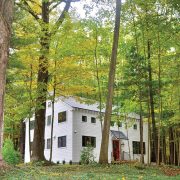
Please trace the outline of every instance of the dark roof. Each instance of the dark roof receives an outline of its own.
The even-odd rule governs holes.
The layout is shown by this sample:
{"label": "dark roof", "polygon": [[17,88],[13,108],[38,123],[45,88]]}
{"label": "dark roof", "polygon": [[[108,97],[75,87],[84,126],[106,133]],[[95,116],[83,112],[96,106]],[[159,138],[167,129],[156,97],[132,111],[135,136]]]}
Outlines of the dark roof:
{"label": "dark roof", "polygon": [[111,130],[111,134],[114,138],[119,139],[119,138],[122,139],[128,140],[128,139],[123,132],[119,131]]}

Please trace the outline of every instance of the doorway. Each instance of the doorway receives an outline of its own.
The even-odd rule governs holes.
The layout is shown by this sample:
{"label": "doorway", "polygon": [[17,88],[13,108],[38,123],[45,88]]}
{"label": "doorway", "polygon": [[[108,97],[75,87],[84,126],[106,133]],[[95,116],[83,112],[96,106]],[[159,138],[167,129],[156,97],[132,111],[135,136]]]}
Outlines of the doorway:
{"label": "doorway", "polygon": [[111,141],[113,142],[113,153],[114,161],[119,161],[120,159],[120,144],[119,140],[115,140]]}

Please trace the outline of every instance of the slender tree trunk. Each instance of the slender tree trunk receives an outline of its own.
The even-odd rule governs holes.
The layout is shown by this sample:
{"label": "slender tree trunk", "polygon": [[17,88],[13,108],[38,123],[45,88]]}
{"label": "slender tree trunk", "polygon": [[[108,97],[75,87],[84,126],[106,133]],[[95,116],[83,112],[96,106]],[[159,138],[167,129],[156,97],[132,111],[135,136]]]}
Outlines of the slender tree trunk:
{"label": "slender tree trunk", "polygon": [[11,0],[1,0],[0,3],[0,166],[3,162],[1,161],[3,160],[2,155],[3,137],[4,116],[4,99],[5,91],[6,75],[6,71],[8,59],[9,48],[11,33],[11,28],[13,13],[13,1]]}
{"label": "slender tree trunk", "polygon": [[98,86],[98,92],[99,102],[99,106],[100,112],[99,117],[101,125],[101,132],[102,130],[102,120],[103,122],[102,115],[102,98],[101,85],[99,75],[98,61],[97,54],[98,37],[97,30],[97,26],[96,29],[96,38],[95,36],[96,40],[96,41],[94,53],[95,62],[96,70],[96,75]]}
{"label": "slender tree trunk", "polygon": [[125,124],[126,128],[125,126],[126,130],[127,136],[128,141],[127,139],[128,143],[128,147],[129,155],[129,160],[131,160],[131,155],[130,151],[131,153],[130,149],[129,136],[128,128],[127,123],[127,118],[125,114]]}
{"label": "slender tree trunk", "polygon": [[[54,123],[54,107],[55,103],[56,91],[56,82],[57,84],[56,79],[56,73],[54,77],[53,90],[52,105],[52,115],[51,130],[51,140],[50,153],[50,157],[49,161],[52,162],[52,158],[53,148],[53,137]],[[55,59],[55,74],[56,72],[57,62]]]}
{"label": "slender tree trunk", "polygon": [[173,132],[173,128],[171,127],[169,127],[169,141],[170,155],[170,164],[173,164],[174,160],[174,143]]}
{"label": "slender tree trunk", "polygon": [[22,158],[23,159],[24,159],[25,147],[25,124],[22,119],[20,126],[20,140],[19,147]]}
{"label": "slender tree trunk", "polygon": [[152,80],[152,76],[151,59],[151,51],[150,40],[148,40],[147,45],[147,51],[148,55],[147,57],[148,61],[148,65],[149,81],[149,89],[150,105],[151,114],[152,122],[152,150],[151,149],[152,156],[151,154],[152,161],[155,161],[156,163],[157,158],[156,160],[157,156],[156,157],[157,153],[157,132],[155,119],[154,106],[153,91]]}
{"label": "slender tree trunk", "polygon": [[31,159],[31,134],[30,130],[31,132],[30,127],[30,122],[31,118],[32,114],[31,116],[32,106],[32,78],[33,74],[32,67],[32,63],[30,66],[30,77],[29,92],[29,100],[30,104],[29,111],[29,116],[28,120],[29,128],[28,132],[29,136],[29,149],[30,161]]}
{"label": "slender tree trunk", "polygon": [[[178,166],[180,166],[180,139],[178,141]],[[180,138],[180,133],[179,132],[179,136]]]}
{"label": "slender tree trunk", "polygon": [[109,73],[108,88],[108,93],[106,105],[106,109],[105,114],[103,131],[102,136],[102,140],[101,145],[99,162],[102,163],[108,163],[108,155],[109,137],[110,123],[111,119],[112,109],[112,103],[113,97],[114,83],[116,66],[117,54],[119,37],[120,21],[121,2],[121,0],[116,0],[116,14],[115,23],[114,34],[112,51],[110,65]]}
{"label": "slender tree trunk", "polygon": [[150,154],[151,145],[150,147],[151,143],[150,144],[151,140],[151,129],[150,116],[151,118],[150,113],[149,100],[148,98],[148,150],[147,155],[148,153],[148,159],[147,163],[149,167],[151,160],[150,162],[151,156],[151,152]]}
{"label": "slender tree trunk", "polygon": [[139,94],[140,92],[139,99],[140,103],[139,101],[140,105],[140,148],[141,156],[140,160],[141,164],[144,164],[144,154],[143,139],[143,125],[142,110],[142,95],[141,88],[139,88]]}

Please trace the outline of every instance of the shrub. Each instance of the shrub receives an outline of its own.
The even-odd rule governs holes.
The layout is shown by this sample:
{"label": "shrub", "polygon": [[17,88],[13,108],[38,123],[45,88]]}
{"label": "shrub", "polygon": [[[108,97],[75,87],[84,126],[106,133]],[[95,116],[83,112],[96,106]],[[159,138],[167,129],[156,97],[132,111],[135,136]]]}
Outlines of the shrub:
{"label": "shrub", "polygon": [[19,152],[14,149],[14,147],[13,143],[11,139],[6,139],[4,143],[4,145],[2,151],[3,158],[5,161],[6,162],[9,164],[10,164],[14,165],[19,163],[21,158],[20,158],[21,156]]}
{"label": "shrub", "polygon": [[88,147],[84,147],[82,151],[81,152],[81,158],[80,156],[81,161],[79,161],[83,164],[90,164],[94,162],[95,156],[93,154],[93,147],[89,146]]}

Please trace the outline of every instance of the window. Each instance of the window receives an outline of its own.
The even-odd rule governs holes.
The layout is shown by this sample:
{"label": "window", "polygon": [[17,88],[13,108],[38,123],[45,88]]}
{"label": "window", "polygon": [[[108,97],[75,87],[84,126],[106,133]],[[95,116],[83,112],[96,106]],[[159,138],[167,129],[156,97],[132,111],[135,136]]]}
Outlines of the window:
{"label": "window", "polygon": [[91,117],[91,123],[96,123],[96,118],[95,117]]}
{"label": "window", "polygon": [[[131,142],[133,143],[133,154],[141,154],[140,147],[140,142],[136,141]],[[145,142],[143,142],[143,154],[145,154]]]}
{"label": "window", "polygon": [[34,121],[30,121],[30,130],[33,130],[34,128],[35,121],[33,120]]}
{"label": "window", "polygon": [[62,147],[66,147],[66,136],[60,136],[62,137],[58,137],[58,148]]}
{"label": "window", "polygon": [[96,146],[96,137],[84,136],[82,136],[82,145],[83,147],[87,147],[90,146],[95,148]]}
{"label": "window", "polygon": [[114,121],[112,121],[110,122],[111,126],[114,126]]}
{"label": "window", "polygon": [[134,124],[133,127],[133,129],[137,130],[137,124]]}
{"label": "window", "polygon": [[48,108],[51,107],[51,102],[48,102]]}
{"label": "window", "polygon": [[66,111],[58,113],[58,123],[65,122],[66,120]]}
{"label": "window", "polygon": [[51,125],[51,115],[50,115],[48,116],[47,117],[47,126]]}
{"label": "window", "polygon": [[51,138],[47,139],[47,149],[50,149],[51,145],[51,139],[49,139]]}
{"label": "window", "polygon": [[82,122],[87,122],[87,116],[82,116]]}
{"label": "window", "polygon": [[118,127],[122,127],[122,122],[118,122]]}

